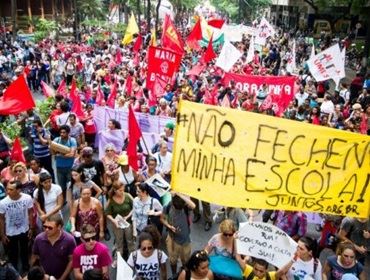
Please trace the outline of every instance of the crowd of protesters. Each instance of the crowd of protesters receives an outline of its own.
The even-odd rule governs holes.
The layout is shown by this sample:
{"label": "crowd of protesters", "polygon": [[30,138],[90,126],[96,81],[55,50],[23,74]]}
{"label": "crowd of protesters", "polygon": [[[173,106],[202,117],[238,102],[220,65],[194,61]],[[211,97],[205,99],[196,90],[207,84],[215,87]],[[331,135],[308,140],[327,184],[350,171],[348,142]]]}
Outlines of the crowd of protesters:
{"label": "crowd of protesters", "polygon": [[[180,98],[204,104],[206,93],[218,87],[213,105],[220,105],[226,96],[234,109],[273,115],[273,109],[260,106],[268,94],[267,87],[262,87],[256,95],[238,89],[233,82],[225,87],[221,82],[223,73],[211,61],[199,76],[187,76],[186,72],[198,62],[203,51],[186,51],[174,83],[166,86],[163,96],[158,97],[154,105],[145,84],[147,69],[147,49],[152,35],[143,31],[143,44],[137,57],[132,51],[132,43],[124,47],[113,33],[106,40],[94,41],[90,34],[83,34],[81,42],[58,42],[49,38],[39,43],[0,41],[0,94],[4,91],[17,76],[25,74],[30,90],[41,93],[41,81],[57,89],[64,80],[68,92],[73,81],[78,81],[78,93],[84,105],[84,118],[78,118],[71,110],[71,101],[66,94],[57,94],[52,112],[46,122],[42,122],[35,109],[14,117],[22,127],[22,134],[28,145],[30,157],[23,163],[10,158],[11,140],[0,131],[1,187],[0,218],[0,235],[8,262],[0,266],[0,279],[18,279],[26,274],[29,279],[45,279],[44,274],[60,279],[69,279],[71,273],[75,279],[109,279],[111,267],[116,268],[118,252],[133,269],[136,279],[166,279],[171,276],[175,279],[233,279],[229,276],[209,269],[209,255],[216,255],[232,259],[239,265],[245,279],[366,279],[364,264],[370,248],[370,219],[325,216],[321,231],[320,243],[307,235],[307,216],[302,212],[280,211],[265,211],[263,218],[265,223],[271,221],[298,242],[297,252],[291,262],[274,272],[266,261],[236,254],[235,237],[239,223],[254,219],[252,210],[225,208],[218,210],[213,220],[209,204],[172,191],[172,201],[165,204],[145,181],[157,173],[170,183],[172,154],[166,140],[172,136],[174,124],[168,122],[159,142],[146,153],[144,163],[137,172],[130,165],[124,146],[120,151],[112,144],[106,145],[103,159],[96,159],[94,143],[97,130],[92,116],[99,89],[103,92],[106,101],[115,82],[118,92],[114,109],[127,111],[130,105],[134,111],[154,115],[175,117]],[[296,56],[299,72],[290,74],[287,65],[291,52],[293,35],[278,29],[277,34],[255,53],[251,63],[246,63],[250,37],[246,36],[234,45],[244,54],[232,68],[232,73],[276,76],[297,75],[295,98],[284,113],[283,118],[370,135],[370,76],[359,71],[351,83],[342,82],[336,89],[327,82],[316,82],[311,76],[305,64],[313,48],[299,32],[294,35],[297,43]],[[220,222],[219,232],[211,238],[201,251],[192,251],[190,235],[191,223],[201,220],[200,204],[202,204],[205,231],[210,230],[214,222]],[[318,251],[327,248],[336,249],[336,255],[328,258],[322,266],[318,258]],[[319,52],[332,44],[331,37],[324,36],[315,47]],[[112,118],[107,124],[107,130],[121,129],[121,124]],[[66,153],[50,148],[50,140],[67,148]],[[112,236],[115,240],[113,249],[103,243]],[[185,38],[190,27],[183,24],[180,31]],[[9,274],[3,278],[2,270]],[[168,273],[166,263],[170,265]]]}

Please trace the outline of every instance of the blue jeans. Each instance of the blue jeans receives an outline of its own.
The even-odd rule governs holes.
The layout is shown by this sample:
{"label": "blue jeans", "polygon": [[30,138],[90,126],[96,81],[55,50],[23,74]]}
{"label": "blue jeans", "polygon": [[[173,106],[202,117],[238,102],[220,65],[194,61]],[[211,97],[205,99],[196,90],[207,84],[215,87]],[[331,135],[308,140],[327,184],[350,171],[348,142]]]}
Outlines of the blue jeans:
{"label": "blue jeans", "polygon": [[71,168],[67,167],[56,167],[58,184],[61,186],[63,193],[63,197],[65,203],[66,201],[66,194],[67,184],[71,179]]}

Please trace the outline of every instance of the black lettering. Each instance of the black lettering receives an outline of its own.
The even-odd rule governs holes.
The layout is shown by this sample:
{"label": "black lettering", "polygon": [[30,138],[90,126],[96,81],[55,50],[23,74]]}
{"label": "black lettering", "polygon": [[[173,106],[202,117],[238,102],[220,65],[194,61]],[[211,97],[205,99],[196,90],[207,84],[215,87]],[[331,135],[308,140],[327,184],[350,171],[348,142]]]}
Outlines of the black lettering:
{"label": "black lettering", "polygon": [[325,196],[329,189],[331,185],[330,186],[331,180],[331,172],[328,172],[327,175],[327,181],[326,188],[322,195],[321,196],[322,199],[330,199],[329,197],[325,197]]}
{"label": "black lettering", "polygon": [[[357,143],[353,143],[353,146],[349,149],[348,150],[345,157],[343,165],[343,170],[346,170],[347,166],[347,161],[352,150],[354,154],[354,155],[358,168],[361,168],[364,162],[366,154],[367,155],[369,156],[370,154],[368,151],[367,153],[370,143],[370,142],[368,142],[363,151],[363,153],[361,159],[359,153],[358,148],[359,144]],[[351,167],[355,168],[352,166],[351,166]]]}
{"label": "black lettering", "polygon": [[213,175],[212,180],[215,181],[215,177],[217,172],[220,172],[221,176],[221,180],[219,181],[223,182],[224,172],[225,163],[225,159],[223,156],[222,160],[222,164],[220,168],[218,168],[217,163],[218,159],[217,156],[214,156],[214,160]]}
{"label": "black lettering", "polygon": [[283,184],[283,179],[279,174],[276,170],[275,172],[275,168],[279,168],[281,166],[279,165],[272,165],[270,169],[272,173],[276,175],[279,179],[279,187],[277,188],[273,188],[265,187],[266,191],[276,191],[281,189]]}
{"label": "black lettering", "polygon": [[[294,159],[293,154],[293,146],[297,140],[301,138],[305,139],[305,136],[303,135],[299,135],[295,137],[292,141],[289,147],[289,155],[290,159],[292,162],[293,163],[298,166],[304,165],[305,164],[304,160],[303,162],[299,162]],[[299,149],[297,154],[301,154],[302,151],[300,150]]]}
{"label": "black lettering", "polygon": [[[351,196],[350,201],[352,201],[354,197],[355,191],[356,193],[357,181],[357,174],[353,174],[347,182],[346,184],[340,192],[338,196],[339,199],[342,195],[350,194]],[[353,189],[351,189],[347,191],[347,186],[349,186],[352,181],[353,180],[354,180]]]}
{"label": "black lettering", "polygon": [[255,157],[257,157],[257,153],[260,141],[262,143],[271,143],[271,141],[269,140],[267,140],[271,138],[271,136],[266,139],[262,139],[261,136],[262,130],[263,128],[267,128],[275,130],[278,128],[266,125],[259,125],[258,129],[258,133],[255,147],[254,156]]}
{"label": "black lettering", "polygon": [[250,163],[261,164],[265,165],[266,163],[265,161],[261,161],[256,159],[248,158],[250,159],[247,159],[246,167],[245,184],[245,189],[246,191],[257,192],[264,192],[264,189],[249,189],[248,186],[248,179],[250,178],[257,177],[254,175],[250,175],[249,169],[249,165]]}
{"label": "black lettering", "polygon": [[283,130],[278,130],[275,136],[275,139],[272,148],[273,148],[272,155],[272,159],[278,162],[284,163],[282,162],[287,162],[287,160],[285,159],[277,159],[276,156],[276,148],[280,146],[280,147],[284,147],[285,145],[286,144],[279,143],[278,140],[280,134],[283,133],[287,134],[287,131]]}
{"label": "black lettering", "polygon": [[342,139],[337,138],[333,138],[331,143],[330,145],[328,154],[323,164],[328,168],[336,169],[338,170],[342,167],[338,166],[331,165],[330,166],[329,161],[332,157],[332,156],[336,156],[341,155],[340,153],[332,151],[334,150],[334,145],[336,142],[347,143],[347,141]]}
{"label": "black lettering", "polygon": [[[202,179],[204,175],[204,178],[208,179],[209,176],[211,172],[212,167],[213,159],[215,156],[212,154],[211,153],[210,162],[208,166],[208,160],[209,160],[206,155],[203,155],[203,158],[201,167],[200,172],[199,179]],[[204,174],[203,172],[204,169]]]}
{"label": "black lettering", "polygon": [[[213,138],[213,146],[216,146],[216,137],[217,123],[216,116],[212,115],[210,119],[206,128],[205,132],[203,136],[203,138],[200,144],[204,145],[203,144],[206,138]],[[211,134],[208,134],[210,128],[212,124],[213,122],[213,127],[211,129]]]}
{"label": "black lettering", "polygon": [[[230,146],[233,142],[235,138],[236,131],[234,125],[229,121],[224,121],[221,126],[218,133],[218,142],[221,147],[226,147]],[[222,132],[224,127],[229,127],[230,131],[230,135],[229,139],[225,140],[222,139]]]}
{"label": "black lettering", "polygon": [[232,180],[232,185],[235,185],[235,164],[233,159],[229,159],[227,167],[226,175],[225,175],[223,184],[226,185],[229,178],[233,179]]}
{"label": "black lettering", "polygon": [[196,159],[196,150],[194,149],[192,149],[187,159],[186,160],[185,150],[183,147],[180,151],[179,158],[177,166],[177,172],[179,173],[181,167],[183,164],[184,168],[180,171],[186,172],[188,168],[190,162],[193,158],[193,173],[194,175],[194,170]]}
{"label": "black lettering", "polygon": [[294,193],[289,190],[289,181],[290,177],[293,172],[298,171],[301,169],[299,168],[295,168],[291,170],[290,170],[287,175],[286,179],[285,188],[286,186],[286,191],[291,194],[293,195],[297,195],[297,193]]}
{"label": "black lettering", "polygon": [[315,138],[312,144],[310,152],[310,156],[308,161],[306,165],[307,166],[309,166],[313,157],[313,155],[324,153],[326,159],[328,152],[331,141],[329,138],[329,140],[326,149],[316,150],[315,151],[315,146],[317,142],[317,138]]}
{"label": "black lettering", "polygon": [[[303,193],[307,195],[314,195],[320,193],[324,186],[324,178],[321,173],[320,173],[316,170],[312,170],[305,175],[302,181],[302,185],[301,188]],[[313,192],[312,193],[308,192],[308,190],[305,183],[306,183],[307,178],[312,174],[315,175],[315,174],[319,175],[317,176],[320,181],[320,189]],[[316,183],[319,181],[312,179],[308,181],[311,183],[315,182]],[[311,185],[308,186],[312,189]]]}
{"label": "black lettering", "polygon": [[183,123],[183,127],[185,127],[187,122],[188,122],[188,119],[186,114],[184,114],[178,113],[177,116],[177,123],[179,126],[182,122]]}
{"label": "black lettering", "polygon": [[363,187],[358,199],[357,198],[357,202],[364,202],[364,199],[363,198],[365,194],[370,181],[370,175],[368,172],[366,180]]}
{"label": "black lettering", "polygon": [[[194,135],[195,136],[195,140],[198,144],[199,143],[200,127],[201,129],[203,118],[203,114],[200,116],[199,123],[197,123],[196,118],[196,117],[195,113],[192,113],[190,117],[189,126],[188,124],[187,139],[188,143],[189,141],[190,135]],[[191,129],[194,125],[194,129],[191,133]]]}

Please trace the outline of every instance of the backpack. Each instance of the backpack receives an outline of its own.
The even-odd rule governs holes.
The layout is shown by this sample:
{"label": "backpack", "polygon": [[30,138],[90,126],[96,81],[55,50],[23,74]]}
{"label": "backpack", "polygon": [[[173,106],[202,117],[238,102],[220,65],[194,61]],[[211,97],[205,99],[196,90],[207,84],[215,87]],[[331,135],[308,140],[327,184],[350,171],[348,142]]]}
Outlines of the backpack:
{"label": "backpack", "polygon": [[[133,263],[134,265],[133,270],[134,274],[136,274],[136,270],[137,256],[137,250],[132,252],[133,259]],[[162,254],[162,250],[161,252],[158,248],[157,251],[157,260],[158,258],[159,267],[161,266]],[[139,279],[143,279],[139,277],[138,276],[137,274],[135,280],[136,278]]]}

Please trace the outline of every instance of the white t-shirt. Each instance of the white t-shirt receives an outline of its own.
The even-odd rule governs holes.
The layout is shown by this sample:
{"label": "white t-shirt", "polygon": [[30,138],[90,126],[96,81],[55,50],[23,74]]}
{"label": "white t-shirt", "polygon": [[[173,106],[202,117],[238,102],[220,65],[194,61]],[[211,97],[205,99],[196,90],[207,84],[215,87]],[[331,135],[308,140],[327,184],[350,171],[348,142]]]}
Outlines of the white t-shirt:
{"label": "white t-shirt", "polygon": [[287,276],[288,280],[313,280],[311,279],[318,280],[322,280],[322,267],[320,262],[318,259],[318,262],[316,270],[314,273],[314,259],[312,258],[311,260],[306,262],[299,259],[294,263],[288,272]]}
{"label": "white t-shirt", "polygon": [[[45,208],[46,213],[48,213],[52,211],[57,205],[57,199],[60,194],[62,194],[62,190],[60,186],[56,184],[51,184],[51,187],[49,191],[47,193],[44,189],[43,192],[44,196]],[[36,200],[38,197],[38,189],[35,189],[33,195],[33,196]]]}
{"label": "white t-shirt", "polygon": [[172,153],[167,151],[165,156],[160,155],[160,152],[155,153],[154,156],[156,158],[157,162],[157,164],[159,172],[167,172],[171,170],[172,157]]}
{"label": "white t-shirt", "polygon": [[[131,267],[135,266],[134,271],[135,275],[132,279],[136,279],[136,277],[140,276],[147,280],[160,280],[160,264],[166,264],[167,256],[162,250],[160,255],[157,249],[155,249],[150,257],[147,258],[142,255],[140,249],[130,254],[129,258],[127,262]],[[137,254],[137,259],[134,265],[133,254]]]}
{"label": "white t-shirt", "polygon": [[57,116],[56,121],[57,125],[59,126],[63,125],[67,125],[70,126],[69,119],[68,119],[70,114],[72,113],[69,112],[65,112]]}
{"label": "white t-shirt", "polygon": [[13,200],[8,196],[0,201],[0,214],[5,214],[5,230],[7,236],[14,236],[23,233],[27,232],[29,229],[28,208],[29,209],[33,208],[33,201],[30,195],[22,193],[18,200]]}

